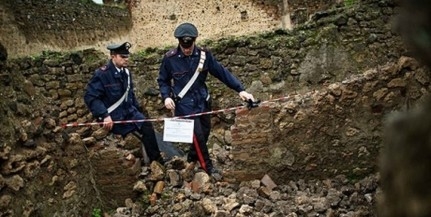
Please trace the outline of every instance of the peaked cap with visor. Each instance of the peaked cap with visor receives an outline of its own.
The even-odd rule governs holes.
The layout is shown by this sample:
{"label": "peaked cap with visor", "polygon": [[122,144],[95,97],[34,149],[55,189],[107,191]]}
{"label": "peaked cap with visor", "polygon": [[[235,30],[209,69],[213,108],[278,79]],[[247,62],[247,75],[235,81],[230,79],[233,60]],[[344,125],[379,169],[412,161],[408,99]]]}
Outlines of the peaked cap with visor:
{"label": "peaked cap with visor", "polygon": [[174,35],[178,40],[180,44],[183,48],[188,48],[192,46],[195,40],[198,35],[198,31],[196,27],[193,24],[189,23],[182,23],[175,29],[174,34]]}
{"label": "peaked cap with visor", "polygon": [[124,42],[123,44],[111,44],[107,46],[107,49],[111,51],[109,52],[112,54],[117,54],[128,55],[130,54],[129,50],[132,45],[128,42]]}
{"label": "peaked cap with visor", "polygon": [[176,28],[174,32],[174,36],[177,38],[190,37],[194,38],[198,37],[198,32],[197,27],[190,23],[182,23]]}

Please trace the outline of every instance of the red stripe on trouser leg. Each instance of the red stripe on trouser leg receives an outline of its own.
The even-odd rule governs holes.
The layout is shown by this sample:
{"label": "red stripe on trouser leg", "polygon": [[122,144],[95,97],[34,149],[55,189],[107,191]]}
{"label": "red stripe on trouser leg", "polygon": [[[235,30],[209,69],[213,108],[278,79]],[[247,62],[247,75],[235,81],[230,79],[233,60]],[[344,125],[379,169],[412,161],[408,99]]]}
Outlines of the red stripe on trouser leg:
{"label": "red stripe on trouser leg", "polygon": [[198,158],[202,168],[207,172],[208,172],[206,166],[205,159],[204,161],[203,155],[201,150],[197,139],[195,134],[193,134],[193,143],[195,147],[196,152],[198,156]]}

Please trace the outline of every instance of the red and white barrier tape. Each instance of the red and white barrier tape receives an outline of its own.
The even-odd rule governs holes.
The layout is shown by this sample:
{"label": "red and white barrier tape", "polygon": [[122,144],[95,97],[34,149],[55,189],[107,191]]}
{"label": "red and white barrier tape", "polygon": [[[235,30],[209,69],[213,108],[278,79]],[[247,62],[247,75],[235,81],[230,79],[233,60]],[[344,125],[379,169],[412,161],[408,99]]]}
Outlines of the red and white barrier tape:
{"label": "red and white barrier tape", "polygon": [[[130,123],[149,122],[155,122],[162,121],[166,118],[176,118],[180,119],[194,117],[205,115],[220,113],[231,111],[234,111],[240,109],[247,108],[247,105],[241,105],[243,106],[238,106],[224,109],[216,110],[188,115],[171,117],[167,117],[153,118],[137,120],[129,120],[113,121],[114,124],[126,124]],[[102,125],[106,122],[97,122],[83,123],[73,122],[75,123],[64,124],[60,126],[64,128],[69,127],[78,127],[87,126]],[[271,102],[286,100],[290,97],[288,96],[284,97],[261,102],[260,104],[265,104]]]}

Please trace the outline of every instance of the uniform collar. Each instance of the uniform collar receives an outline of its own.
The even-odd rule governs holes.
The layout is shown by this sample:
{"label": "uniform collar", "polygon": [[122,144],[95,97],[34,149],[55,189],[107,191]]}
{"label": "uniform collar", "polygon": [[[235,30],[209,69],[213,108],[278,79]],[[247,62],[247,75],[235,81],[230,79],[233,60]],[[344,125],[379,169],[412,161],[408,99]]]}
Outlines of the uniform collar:
{"label": "uniform collar", "polygon": [[[188,56],[185,56],[179,45],[178,44],[177,51],[178,51],[177,53],[178,57],[183,57],[183,58]],[[199,50],[195,44],[193,51],[192,55],[191,55],[192,57],[199,56]]]}
{"label": "uniform collar", "polygon": [[112,58],[109,62],[109,68],[112,72],[114,75],[114,77],[119,78],[121,77],[120,69],[116,67],[112,60]]}

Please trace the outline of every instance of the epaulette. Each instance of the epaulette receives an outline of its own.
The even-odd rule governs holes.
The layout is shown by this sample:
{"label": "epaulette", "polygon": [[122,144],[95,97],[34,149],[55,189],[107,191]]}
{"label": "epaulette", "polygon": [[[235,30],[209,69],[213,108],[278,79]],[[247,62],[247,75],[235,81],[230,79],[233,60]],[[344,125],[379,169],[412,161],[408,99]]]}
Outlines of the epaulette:
{"label": "epaulette", "polygon": [[100,68],[101,71],[105,71],[109,68],[107,67],[109,66],[105,65],[101,67]]}
{"label": "epaulette", "polygon": [[108,67],[109,66],[105,65],[103,66],[102,66],[96,69],[95,72],[96,73],[100,73],[98,74],[102,73],[104,73],[107,72],[108,68]]}
{"label": "epaulette", "polygon": [[166,53],[165,54],[166,57],[171,57],[177,54],[178,50],[178,48],[174,48],[170,50]]}

